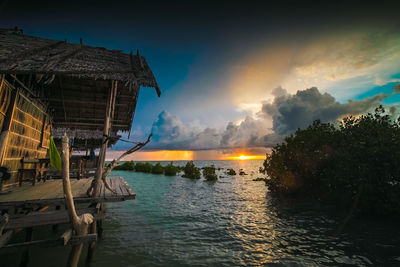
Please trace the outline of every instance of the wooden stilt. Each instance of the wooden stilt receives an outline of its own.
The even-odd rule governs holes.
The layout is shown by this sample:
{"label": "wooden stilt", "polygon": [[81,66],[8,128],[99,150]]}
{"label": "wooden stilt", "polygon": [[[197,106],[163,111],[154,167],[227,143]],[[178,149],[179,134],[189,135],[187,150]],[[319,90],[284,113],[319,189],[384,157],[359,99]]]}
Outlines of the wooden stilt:
{"label": "wooden stilt", "polygon": [[97,223],[98,225],[97,230],[98,238],[102,239],[100,238],[104,237],[102,236],[103,232],[103,220],[99,220]]}
{"label": "wooden stilt", "polygon": [[[99,238],[102,238],[103,230],[103,220],[98,220],[97,223],[97,233]],[[104,214],[105,212],[104,207],[104,203],[101,203],[100,206],[100,211]]]}
{"label": "wooden stilt", "polygon": [[[54,224],[52,227],[53,232],[57,232],[58,228],[58,224]],[[55,210],[60,210],[61,207],[58,205],[55,207]]]}
{"label": "wooden stilt", "polygon": [[[88,247],[87,262],[91,261],[93,257],[95,248],[96,242],[91,242],[88,246]],[[95,220],[91,225],[90,229],[90,233],[92,234],[96,234],[97,230],[97,223]]]}
{"label": "wooden stilt", "polygon": [[[91,242],[88,247],[87,262],[89,262],[92,260],[94,253],[96,242]],[[101,203],[97,203],[96,205],[92,204],[92,207],[96,209],[96,214],[98,215],[103,212],[102,209],[103,204]],[[93,234],[97,234],[98,222],[96,221],[94,221],[91,226],[90,233]]]}
{"label": "wooden stilt", "polygon": [[[21,257],[20,267],[24,267],[28,266],[29,258],[29,247],[26,247]],[[26,233],[25,242],[29,242],[32,241],[32,237],[33,229],[31,227],[26,229]]]}

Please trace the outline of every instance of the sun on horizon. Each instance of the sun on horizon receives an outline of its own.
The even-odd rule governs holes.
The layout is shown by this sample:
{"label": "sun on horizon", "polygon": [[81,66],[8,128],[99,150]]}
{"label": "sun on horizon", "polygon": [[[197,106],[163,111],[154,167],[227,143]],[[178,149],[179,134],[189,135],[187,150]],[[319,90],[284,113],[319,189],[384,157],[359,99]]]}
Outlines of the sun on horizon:
{"label": "sun on horizon", "polygon": [[225,159],[232,160],[242,160],[242,161],[246,160],[261,159],[265,159],[265,155],[247,155],[241,154],[238,156],[234,156],[228,157]]}

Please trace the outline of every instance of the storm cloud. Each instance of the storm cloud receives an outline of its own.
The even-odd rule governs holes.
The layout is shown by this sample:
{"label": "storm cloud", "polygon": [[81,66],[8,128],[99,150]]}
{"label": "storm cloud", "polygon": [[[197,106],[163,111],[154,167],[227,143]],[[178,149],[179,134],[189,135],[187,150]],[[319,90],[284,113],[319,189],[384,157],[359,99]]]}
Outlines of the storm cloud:
{"label": "storm cloud", "polygon": [[290,134],[299,128],[305,128],[315,120],[319,119],[323,122],[329,122],[337,120],[344,116],[349,114],[356,115],[364,113],[378,106],[382,100],[390,96],[386,94],[381,94],[359,101],[354,101],[350,100],[346,103],[339,103],[333,96],[328,93],[321,94],[315,86],[308,89],[300,91],[293,95],[289,95],[281,88],[277,88],[274,92],[275,97],[272,103],[267,103],[263,104],[261,114],[271,116],[273,123],[273,131],[279,135],[286,135]]}
{"label": "storm cloud", "polygon": [[202,128],[198,126],[185,124],[177,117],[166,111],[161,112],[152,126],[153,140],[149,148],[156,149],[192,150],[215,149],[225,149],[245,147],[270,147],[283,140],[285,136],[289,135],[299,128],[304,128],[311,124],[314,120],[318,119],[324,122],[335,122],[347,115],[358,115],[371,111],[381,104],[382,100],[391,95],[381,94],[358,101],[354,101],[350,100],[346,103],[340,103],[333,96],[328,93],[322,93],[315,87],[298,91],[294,94],[290,94],[284,89],[278,86],[272,93],[274,97],[271,103],[263,103],[262,108],[255,117],[248,116],[238,124],[231,122],[222,130],[218,130],[214,128]]}

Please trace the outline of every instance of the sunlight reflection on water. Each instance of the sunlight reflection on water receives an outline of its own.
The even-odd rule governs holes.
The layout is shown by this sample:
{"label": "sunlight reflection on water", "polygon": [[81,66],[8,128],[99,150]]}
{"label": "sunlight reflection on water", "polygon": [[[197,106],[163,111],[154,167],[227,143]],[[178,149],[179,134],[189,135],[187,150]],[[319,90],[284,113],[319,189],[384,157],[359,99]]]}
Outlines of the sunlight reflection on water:
{"label": "sunlight reflection on water", "polygon": [[[108,205],[108,215],[106,230],[106,238],[98,248],[110,258],[124,258],[124,265],[158,265],[167,266],[190,265],[202,266],[215,265],[255,265],[272,264],[296,266],[351,264],[360,265],[368,265],[370,255],[356,250],[352,241],[345,236],[341,239],[333,239],[332,235],[338,223],[320,210],[314,211],[308,207],[293,211],[293,203],[284,203],[271,198],[263,182],[251,181],[258,176],[258,169],[263,161],[253,161],[218,161],[212,162],[202,161],[196,162],[197,167],[212,164],[225,169],[219,173],[226,178],[220,178],[217,183],[211,184],[203,180],[193,180],[176,177],[168,177],[126,172],[116,172],[112,174],[124,176],[137,192],[137,199],[133,202]],[[242,167],[249,175],[230,177],[222,172],[231,167],[237,170]],[[96,266],[107,266],[105,257],[96,259]],[[118,221],[120,227],[111,229]]]}

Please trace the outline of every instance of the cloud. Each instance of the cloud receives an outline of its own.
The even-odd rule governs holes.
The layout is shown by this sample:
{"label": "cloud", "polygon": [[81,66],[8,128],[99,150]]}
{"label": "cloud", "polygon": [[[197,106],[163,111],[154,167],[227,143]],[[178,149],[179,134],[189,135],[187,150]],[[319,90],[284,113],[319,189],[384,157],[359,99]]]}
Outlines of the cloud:
{"label": "cloud", "polygon": [[360,29],[329,31],[329,33],[320,33],[300,38],[295,35],[284,41],[279,39],[277,44],[269,42],[263,47],[251,50],[247,57],[237,64],[233,64],[234,70],[226,87],[230,90],[234,104],[244,109],[248,106],[258,102],[260,98],[272,101],[274,97],[272,90],[281,84],[290,93],[294,93],[300,88],[309,88],[315,86],[333,94],[341,100],[348,99],[370,88],[376,84],[382,85],[397,80],[392,78],[398,72],[400,65],[400,37],[398,28],[391,31],[388,27],[385,31],[371,27],[371,29]]}
{"label": "cloud", "polygon": [[152,126],[153,139],[147,148],[158,149],[191,149],[195,150],[210,149],[218,149],[244,147],[255,147],[264,145],[263,137],[268,131],[268,127],[260,121],[249,116],[244,119],[240,124],[236,125],[232,122],[229,122],[225,130],[221,131],[209,127],[201,129],[192,125],[184,125],[180,119],[166,111],[162,111]]}
{"label": "cloud", "polygon": [[[349,101],[346,103],[339,103],[333,96],[328,93],[322,93],[315,87],[304,90],[300,90],[293,94],[289,94],[284,88],[278,87],[272,91],[274,98],[272,102],[262,104],[262,108],[255,117],[247,116],[241,123],[237,124],[229,122],[225,129],[219,131],[216,129],[208,127],[203,129],[195,125],[184,124],[179,118],[166,111],[161,112],[152,127],[153,139],[148,148],[155,149],[195,150],[216,149],[231,149],[245,147],[270,147],[283,140],[284,137],[292,133],[299,128],[304,128],[311,124],[314,120],[318,119],[324,122],[329,122],[336,121],[349,114],[356,115],[362,114],[370,111],[377,107],[383,99],[387,98],[389,95],[381,94],[358,101]],[[392,113],[398,112],[394,107],[389,111]]]}
{"label": "cloud", "polygon": [[336,101],[334,97],[328,93],[321,94],[316,87],[313,87],[308,89],[300,91],[293,95],[283,94],[282,89],[278,90],[282,93],[275,97],[272,103],[266,103],[263,105],[261,113],[271,116],[273,121],[273,131],[279,135],[287,135],[293,132],[299,128],[304,128],[311,124],[314,120],[318,119],[324,122],[328,122],[337,120],[342,117],[349,114],[355,114],[355,115],[364,113],[379,105],[381,101],[390,95],[381,94],[359,101],[349,101],[343,104]]}

